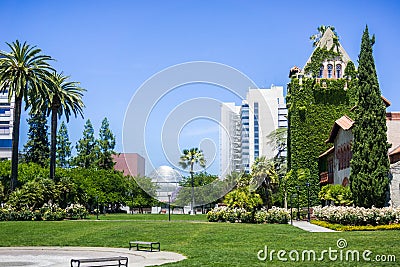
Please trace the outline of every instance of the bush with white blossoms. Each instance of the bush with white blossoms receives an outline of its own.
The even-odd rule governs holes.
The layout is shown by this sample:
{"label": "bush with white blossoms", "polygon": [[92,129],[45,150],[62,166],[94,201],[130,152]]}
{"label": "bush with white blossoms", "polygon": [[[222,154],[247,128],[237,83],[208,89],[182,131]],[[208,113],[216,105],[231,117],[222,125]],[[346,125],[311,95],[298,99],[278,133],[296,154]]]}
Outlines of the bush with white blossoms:
{"label": "bush with white blossoms", "polygon": [[83,205],[79,204],[70,204],[65,210],[67,214],[67,217],[71,219],[85,219],[89,214],[87,210]]}
{"label": "bush with white blossoms", "polygon": [[0,208],[0,221],[39,221],[43,220],[48,221],[54,221],[66,219],[83,219],[87,217],[88,213],[85,207],[79,204],[73,204],[69,206],[65,209],[60,208],[57,204],[49,204],[45,203],[41,208],[37,209],[30,209],[25,207],[17,209],[12,206],[7,204]]}
{"label": "bush with white blossoms", "polygon": [[231,208],[224,206],[222,207],[217,207],[213,209],[207,213],[207,219],[211,222],[221,222],[244,223],[277,223],[284,224],[288,222],[290,218],[290,214],[288,210],[282,208],[274,207],[268,210],[264,209],[259,210],[254,212],[249,212],[242,208]]}
{"label": "bush with white blossoms", "polygon": [[314,207],[314,215],[320,220],[326,221],[330,223],[346,225],[362,226],[365,225],[384,225],[398,223],[400,222],[400,208],[387,207],[381,208],[377,208],[373,207],[368,209],[361,207],[328,206],[323,207],[319,206]]}

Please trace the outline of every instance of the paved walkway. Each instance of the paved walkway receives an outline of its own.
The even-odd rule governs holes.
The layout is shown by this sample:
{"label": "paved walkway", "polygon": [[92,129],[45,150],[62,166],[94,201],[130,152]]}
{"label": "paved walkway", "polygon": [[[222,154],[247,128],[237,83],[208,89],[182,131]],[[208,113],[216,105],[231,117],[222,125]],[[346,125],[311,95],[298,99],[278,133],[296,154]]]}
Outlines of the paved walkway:
{"label": "paved walkway", "polygon": [[310,232],[337,232],[334,230],[330,229],[313,224],[310,223],[306,221],[293,221],[293,226],[297,227],[303,230]]}
{"label": "paved walkway", "polygon": [[123,256],[128,257],[129,267],[151,266],[180,261],[186,258],[182,255],[175,253],[163,251],[159,252],[153,252],[139,251],[120,248],[85,247],[0,247],[0,267],[32,266],[39,267],[65,267],[70,266],[71,259],[80,258],[91,258],[108,257]]}

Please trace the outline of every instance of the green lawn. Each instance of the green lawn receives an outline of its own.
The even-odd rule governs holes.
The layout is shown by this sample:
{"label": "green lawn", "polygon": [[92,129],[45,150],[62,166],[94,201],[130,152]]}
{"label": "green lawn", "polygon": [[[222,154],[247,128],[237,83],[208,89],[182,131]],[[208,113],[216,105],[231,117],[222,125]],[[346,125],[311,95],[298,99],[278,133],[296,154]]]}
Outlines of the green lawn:
{"label": "green lawn", "polygon": [[288,225],[266,225],[217,223],[203,222],[204,216],[185,216],[172,218],[177,219],[170,222],[166,220],[161,221],[160,218],[169,218],[164,215],[139,215],[134,219],[126,215],[119,217],[120,215],[106,216],[107,218],[116,220],[100,220],[47,222],[0,222],[0,246],[85,246],[128,247],[129,240],[157,240],[161,242],[161,249],[180,253],[187,256],[187,260],[177,263],[167,265],[170,266],[318,266],[397,266],[397,263],[358,262],[330,262],[327,255],[324,262],[302,262],[298,263],[290,262],[283,262],[276,260],[263,262],[257,259],[257,252],[267,246],[269,250],[296,250],[300,251],[313,249],[319,253],[323,250],[337,249],[336,241],[340,238],[345,238],[348,244],[347,249],[363,251],[367,249],[372,251],[374,256],[378,254],[392,254],[397,256],[397,261],[400,261],[400,231],[350,232],[326,233],[309,233]]}
{"label": "green lawn", "polygon": [[[99,220],[137,220],[152,221],[157,220],[167,221],[168,219],[168,214],[106,214],[108,215],[99,214]],[[206,215],[204,214],[191,215],[185,214],[171,214],[170,218],[172,222],[173,221],[201,221],[206,222],[207,220]],[[96,216],[95,215],[91,215],[88,219],[92,220],[96,220]]]}

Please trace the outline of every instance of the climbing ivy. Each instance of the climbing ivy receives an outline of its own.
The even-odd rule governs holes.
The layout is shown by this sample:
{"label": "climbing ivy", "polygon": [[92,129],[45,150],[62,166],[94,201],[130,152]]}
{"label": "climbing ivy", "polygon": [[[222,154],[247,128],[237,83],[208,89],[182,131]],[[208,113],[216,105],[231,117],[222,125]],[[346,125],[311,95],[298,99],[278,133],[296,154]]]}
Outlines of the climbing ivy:
{"label": "climbing ivy", "polygon": [[332,48],[328,50],[328,49],[324,47],[324,48],[317,47],[312,54],[310,62],[305,66],[304,70],[306,74],[310,74],[311,76],[315,78],[318,76],[321,65],[322,62],[326,60],[330,61],[331,60],[333,61],[341,56],[340,52],[335,52],[333,49],[333,45]]}
{"label": "climbing ivy", "polygon": [[[345,114],[352,117],[351,109],[354,105],[354,93],[353,84],[345,79],[339,79],[335,80],[329,79],[293,78],[288,86],[287,102],[288,104],[288,121],[289,125],[288,138],[288,170],[292,169],[296,172],[301,169],[307,169],[310,171],[309,182],[314,185],[319,184],[318,156],[333,145],[324,143],[328,138],[333,125],[336,120]],[[314,196],[318,195],[318,192],[313,192]],[[314,187],[316,191],[320,188]]]}

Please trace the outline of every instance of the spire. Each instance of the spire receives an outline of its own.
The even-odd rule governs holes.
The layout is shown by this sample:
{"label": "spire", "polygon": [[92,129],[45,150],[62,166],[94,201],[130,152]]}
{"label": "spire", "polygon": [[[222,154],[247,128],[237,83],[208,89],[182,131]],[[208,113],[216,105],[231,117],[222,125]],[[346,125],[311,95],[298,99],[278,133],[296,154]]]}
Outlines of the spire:
{"label": "spire", "polygon": [[336,53],[339,49],[342,59],[342,62],[346,65],[351,60],[349,56],[341,44],[340,45],[339,39],[335,32],[332,30],[330,26],[328,26],[324,32],[322,36],[316,43],[315,48],[313,52],[310,56],[305,65],[306,65],[311,62],[311,58],[313,53],[314,53],[315,49],[320,48],[320,49],[325,48],[329,50],[333,48]]}

